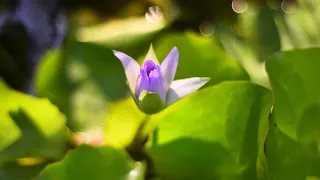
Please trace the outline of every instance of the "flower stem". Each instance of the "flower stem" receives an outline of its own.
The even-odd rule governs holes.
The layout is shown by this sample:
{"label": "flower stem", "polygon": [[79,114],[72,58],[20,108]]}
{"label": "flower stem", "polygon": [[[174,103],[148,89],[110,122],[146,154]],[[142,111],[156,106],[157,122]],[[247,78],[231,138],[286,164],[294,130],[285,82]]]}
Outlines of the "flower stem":
{"label": "flower stem", "polygon": [[145,145],[148,139],[148,135],[144,134],[143,131],[150,118],[150,117],[148,114],[145,119],[143,121],[138,129],[132,142],[128,145],[126,149],[128,153],[135,161],[146,162],[147,166],[146,173],[147,180],[148,179],[155,176],[153,165],[153,163],[151,159],[145,150]]}

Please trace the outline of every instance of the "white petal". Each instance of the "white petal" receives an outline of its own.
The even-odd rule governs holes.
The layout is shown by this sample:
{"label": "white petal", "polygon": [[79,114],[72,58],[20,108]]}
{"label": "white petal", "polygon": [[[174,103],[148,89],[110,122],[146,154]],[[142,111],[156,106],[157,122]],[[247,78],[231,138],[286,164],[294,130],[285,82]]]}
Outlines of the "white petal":
{"label": "white petal", "polygon": [[162,63],[161,66],[161,72],[164,78],[167,85],[170,86],[172,82],[174,79],[176,72],[178,64],[179,57],[179,53],[177,47],[174,47],[169,53]]}
{"label": "white petal", "polygon": [[153,46],[152,44],[151,44],[148,52],[144,61],[148,60],[152,60],[155,64],[159,65],[159,62],[154,51]]}
{"label": "white petal", "polygon": [[167,99],[166,106],[170,105],[177,101],[183,97],[199,89],[200,88],[210,80],[210,78],[204,77],[192,77],[194,78],[190,78],[173,81],[173,82],[170,87],[167,95]]}
{"label": "white petal", "polygon": [[131,57],[121,52],[113,50],[114,54],[121,62],[125,70],[125,72],[129,85],[130,89],[132,92],[134,94],[138,76],[140,71],[140,67],[138,63]]}

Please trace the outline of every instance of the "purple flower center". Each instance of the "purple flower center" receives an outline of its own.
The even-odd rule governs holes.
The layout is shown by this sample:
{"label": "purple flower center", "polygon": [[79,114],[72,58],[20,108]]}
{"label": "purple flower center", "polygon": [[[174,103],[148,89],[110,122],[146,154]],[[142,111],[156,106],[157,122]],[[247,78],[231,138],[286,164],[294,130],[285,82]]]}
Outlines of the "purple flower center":
{"label": "purple flower center", "polygon": [[157,66],[158,65],[156,65],[151,61],[150,60],[146,61],[146,63],[144,65],[144,67],[148,76],[149,76],[150,73],[154,70],[156,70]]}
{"label": "purple flower center", "polygon": [[164,102],[165,98],[166,92],[164,80],[160,70],[160,67],[157,65],[151,60],[146,60],[142,67],[141,65],[140,72],[140,74],[139,74],[137,83],[136,88],[135,96],[138,98],[140,94],[143,90],[147,90],[147,91],[156,93],[160,95]]}

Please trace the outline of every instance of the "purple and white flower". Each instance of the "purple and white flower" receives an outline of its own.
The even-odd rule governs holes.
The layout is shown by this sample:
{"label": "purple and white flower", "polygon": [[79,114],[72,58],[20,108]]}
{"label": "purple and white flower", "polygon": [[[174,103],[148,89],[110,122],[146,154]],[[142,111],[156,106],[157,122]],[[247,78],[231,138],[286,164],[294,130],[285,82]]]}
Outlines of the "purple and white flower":
{"label": "purple and white flower", "polygon": [[179,53],[177,47],[174,47],[160,65],[153,49],[152,44],[142,66],[140,66],[134,59],[127,55],[121,52],[114,50],[114,54],[121,62],[124,68],[128,83],[128,84],[138,106],[142,111],[148,114],[152,114],[156,113],[160,111],[165,107],[169,106],[183,97],[201,88],[204,84],[208,82],[210,78],[204,77],[195,77],[177,80],[174,81],[179,59]]}

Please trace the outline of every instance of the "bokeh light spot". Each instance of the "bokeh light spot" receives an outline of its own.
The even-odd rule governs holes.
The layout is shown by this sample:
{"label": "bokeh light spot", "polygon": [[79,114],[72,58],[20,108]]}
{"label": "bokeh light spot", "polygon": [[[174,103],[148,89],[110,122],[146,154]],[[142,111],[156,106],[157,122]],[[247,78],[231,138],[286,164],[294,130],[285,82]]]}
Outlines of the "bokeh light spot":
{"label": "bokeh light spot", "polygon": [[296,5],[293,1],[289,0],[283,0],[281,6],[281,7],[283,11],[284,12],[288,14],[289,14],[293,13],[296,9]]}
{"label": "bokeh light spot", "polygon": [[150,7],[149,7],[147,12],[146,12],[145,16],[148,21],[148,22],[152,23],[156,23],[162,20],[163,14],[163,10],[158,6],[152,6]]}
{"label": "bokeh light spot", "polygon": [[212,23],[208,22],[203,22],[205,23],[200,24],[199,28],[200,32],[203,36],[212,36],[214,34],[215,30],[214,25]]}
{"label": "bokeh light spot", "polygon": [[142,178],[138,178],[142,175],[139,173],[144,173],[140,171],[143,169],[142,168],[142,166],[141,162],[136,162],[135,164],[135,168],[129,172],[128,180],[133,180],[140,179]]}
{"label": "bokeh light spot", "polygon": [[233,0],[232,3],[232,9],[237,13],[244,13],[248,8],[248,4],[247,0]]}

